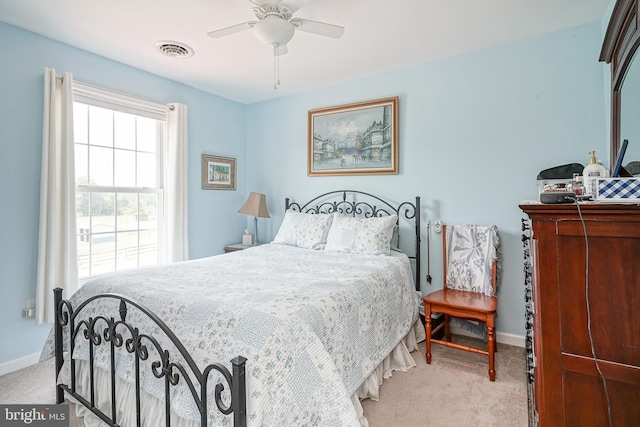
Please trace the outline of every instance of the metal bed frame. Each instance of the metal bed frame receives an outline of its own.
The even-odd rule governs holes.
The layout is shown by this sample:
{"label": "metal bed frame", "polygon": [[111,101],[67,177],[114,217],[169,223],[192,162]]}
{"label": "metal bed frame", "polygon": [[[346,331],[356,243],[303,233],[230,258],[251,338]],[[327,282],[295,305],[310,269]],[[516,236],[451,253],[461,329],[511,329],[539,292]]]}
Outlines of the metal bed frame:
{"label": "metal bed frame", "polygon": [[[207,366],[201,371],[181,342],[158,316],[140,304],[122,295],[114,294],[103,294],[92,297],[86,300],[74,310],[69,301],[62,299],[62,289],[57,287],[54,291],[54,302],[56,309],[56,321],[54,326],[56,379],[62,368],[64,358],[63,351],[63,328],[67,327],[69,342],[69,355],[74,353],[76,338],[80,336],[89,342],[90,399],[76,392],[76,364],[74,358],[70,357],[70,372],[71,384],[56,384],[56,403],[63,403],[65,391],[106,423],[114,427],[119,426],[117,418],[116,403],[115,358],[116,348],[124,347],[127,352],[135,354],[135,372],[136,420],[137,426],[141,427],[140,361],[146,361],[150,356],[149,345],[155,349],[159,359],[152,362],[151,369],[155,378],[164,378],[165,388],[165,422],[167,427],[171,425],[170,387],[178,384],[182,377],[186,382],[200,413],[200,426],[207,426],[207,390],[209,375],[212,370],[218,371],[225,379],[231,393],[230,404],[226,406],[221,397],[226,385],[220,382],[215,385],[215,402],[219,411],[226,415],[233,413],[233,426],[238,427],[246,427],[246,387],[245,368],[246,358],[238,356],[231,360],[233,374],[222,364],[214,363]],[[110,345],[111,415],[107,415],[98,408],[95,401],[94,355],[95,347],[105,343]],[[140,332],[138,328],[127,322],[128,306],[132,306],[156,324],[175,347],[187,365],[172,360],[170,352],[162,347],[154,336]],[[119,302],[120,320],[99,316],[78,320],[79,316],[88,304],[99,299],[113,299]],[[199,385],[199,391],[191,378],[194,377]],[[129,338],[123,339],[123,332],[130,334]]]}
{"label": "metal bed frame", "polygon": [[[54,291],[54,301],[56,309],[56,320],[54,324],[56,380],[64,363],[63,343],[65,327],[68,340],[68,354],[73,355],[77,339],[85,339],[89,345],[89,397],[83,396],[76,390],[76,361],[69,357],[71,384],[56,384],[56,403],[62,403],[67,393],[111,427],[119,427],[116,406],[116,349],[124,348],[127,353],[134,355],[136,410],[137,427],[141,426],[141,411],[140,362],[150,359],[150,347],[157,353],[150,360],[152,373],[156,378],[164,379],[165,409],[166,427],[171,426],[170,389],[184,379],[200,412],[200,426],[207,426],[208,404],[207,396],[210,371],[216,371],[224,378],[226,385],[220,380],[215,386],[215,402],[218,410],[226,415],[233,414],[233,426],[238,427],[247,426],[246,411],[246,383],[245,370],[246,358],[238,356],[231,360],[232,373],[221,363],[213,363],[200,370],[181,342],[164,322],[150,310],[123,295],[115,294],[103,294],[91,297],[74,308],[69,301],[62,299],[63,289],[57,287]],[[322,194],[302,205],[285,198],[285,208],[312,214],[335,212],[356,217],[378,217],[398,214],[398,226],[401,220],[414,221],[415,235],[415,254],[408,257],[415,260],[415,286],[419,291],[420,265],[420,196],[415,197],[415,203],[404,202],[395,207],[379,197],[356,190],[339,190]],[[94,369],[95,349],[101,345],[108,345],[110,354],[111,414],[105,414],[96,405]],[[179,354],[173,354],[161,346],[159,340],[148,332],[140,331],[137,326],[127,322],[127,316],[131,307],[157,325],[171,342]],[[119,304],[120,319],[100,315],[82,318],[83,311],[93,300],[110,299]],[[228,404],[223,401],[222,392],[229,389]],[[329,200],[341,196],[341,201]],[[186,361],[186,365],[177,360]]]}
{"label": "metal bed frame", "polygon": [[[290,209],[298,212],[314,214],[321,214],[340,213],[340,214],[367,218],[387,216],[397,213],[398,219],[396,225],[400,226],[400,220],[413,221],[415,232],[415,248],[414,255],[408,258],[415,260],[415,274],[414,279],[416,290],[420,290],[420,244],[421,240],[420,221],[420,196],[415,196],[415,204],[410,202],[403,202],[395,207],[380,197],[365,192],[354,190],[336,190],[319,195],[302,205],[295,202],[291,202],[289,198],[285,198],[285,211]],[[341,196],[341,200],[333,200]],[[349,195],[351,200],[346,200]],[[360,196],[363,200],[357,200]]]}

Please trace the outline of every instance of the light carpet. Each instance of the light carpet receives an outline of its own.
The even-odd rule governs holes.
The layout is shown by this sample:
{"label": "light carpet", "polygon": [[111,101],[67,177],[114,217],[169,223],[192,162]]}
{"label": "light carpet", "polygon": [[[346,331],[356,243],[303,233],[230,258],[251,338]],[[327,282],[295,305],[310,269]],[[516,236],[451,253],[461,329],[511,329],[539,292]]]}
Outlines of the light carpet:
{"label": "light carpet", "polygon": [[[432,363],[427,365],[425,359],[425,342],[419,345],[420,349],[412,354],[417,366],[406,372],[394,372],[392,377],[384,381],[380,391],[380,401],[366,400],[362,402],[365,414],[371,427],[419,426],[442,427],[491,426],[526,427],[528,422],[525,364],[525,352],[523,348],[499,344],[496,356],[496,380],[492,383],[487,376],[488,365],[486,356],[443,347],[438,345],[432,346]],[[46,404],[55,402],[54,365],[52,359],[0,377],[0,403]],[[71,417],[70,427],[83,427],[82,420],[75,417],[74,412],[70,407]],[[477,342],[468,338],[454,336],[454,342]]]}
{"label": "light carpet", "polygon": [[[362,406],[371,427],[407,426],[452,427],[491,427],[495,426],[524,427],[528,425],[527,394],[525,348],[499,344],[495,356],[496,378],[492,383],[488,375],[488,356],[472,353],[432,344],[432,364],[425,363],[425,342],[419,344],[419,350],[412,353],[417,366],[406,372],[394,372],[392,377],[384,381],[381,387],[379,401],[363,400]],[[483,346],[478,340],[453,336],[453,342]]]}

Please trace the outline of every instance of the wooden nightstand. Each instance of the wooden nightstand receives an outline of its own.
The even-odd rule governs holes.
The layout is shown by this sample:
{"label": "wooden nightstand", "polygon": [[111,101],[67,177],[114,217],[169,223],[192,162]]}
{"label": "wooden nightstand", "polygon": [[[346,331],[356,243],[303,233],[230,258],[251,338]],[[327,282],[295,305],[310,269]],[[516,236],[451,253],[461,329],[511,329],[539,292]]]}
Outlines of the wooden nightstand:
{"label": "wooden nightstand", "polygon": [[246,249],[252,247],[259,246],[259,244],[250,245],[236,244],[232,244],[224,247],[224,252],[227,253]]}

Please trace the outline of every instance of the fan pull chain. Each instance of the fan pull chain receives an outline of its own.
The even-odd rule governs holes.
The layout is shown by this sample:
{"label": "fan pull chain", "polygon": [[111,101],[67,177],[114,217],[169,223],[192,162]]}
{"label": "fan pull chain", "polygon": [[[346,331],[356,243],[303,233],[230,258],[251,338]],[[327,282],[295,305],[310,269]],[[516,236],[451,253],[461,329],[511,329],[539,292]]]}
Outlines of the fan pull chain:
{"label": "fan pull chain", "polygon": [[274,64],[273,62],[274,72],[274,79],[273,90],[277,90],[279,83],[279,72],[278,74],[279,63],[277,57],[277,46],[278,45],[274,44],[272,46],[273,50]]}
{"label": "fan pull chain", "polygon": [[279,62],[279,57],[278,53],[279,45],[274,43],[275,44],[272,44],[274,59],[274,82],[273,89],[276,90],[280,84],[279,71],[280,66]]}
{"label": "fan pull chain", "polygon": [[280,69],[280,55],[277,55],[277,85],[280,85],[279,71]]}
{"label": "fan pull chain", "polygon": [[277,88],[277,79],[276,77],[277,73],[276,68],[276,64],[275,47],[274,50],[274,80],[273,89],[276,90]]}

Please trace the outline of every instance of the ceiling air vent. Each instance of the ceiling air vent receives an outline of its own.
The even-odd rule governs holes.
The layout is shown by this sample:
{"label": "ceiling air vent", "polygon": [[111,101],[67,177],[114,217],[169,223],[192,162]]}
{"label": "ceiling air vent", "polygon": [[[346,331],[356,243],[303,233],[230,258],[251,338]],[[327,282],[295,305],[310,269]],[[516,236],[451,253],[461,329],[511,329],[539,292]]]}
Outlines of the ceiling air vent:
{"label": "ceiling air vent", "polygon": [[160,41],[155,43],[156,49],[164,55],[169,57],[174,58],[182,59],[191,57],[194,53],[193,49],[186,45],[177,42],[171,41]]}

